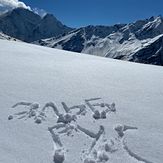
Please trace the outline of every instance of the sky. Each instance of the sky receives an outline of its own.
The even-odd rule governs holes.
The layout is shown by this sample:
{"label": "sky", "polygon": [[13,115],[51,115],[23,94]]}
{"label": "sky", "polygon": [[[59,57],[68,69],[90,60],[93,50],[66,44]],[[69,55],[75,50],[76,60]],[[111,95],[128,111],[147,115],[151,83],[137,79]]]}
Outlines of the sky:
{"label": "sky", "polygon": [[54,14],[62,23],[71,27],[79,27],[89,25],[111,25],[119,23],[129,23],[135,21],[139,19],[144,19],[153,16],[163,15],[163,0],[20,0],[22,1],[14,0],[0,0],[0,7],[2,3],[4,3],[13,2],[24,6],[24,4],[26,8],[30,8],[35,10],[36,11],[41,12],[41,14],[44,14],[44,9],[46,12]]}

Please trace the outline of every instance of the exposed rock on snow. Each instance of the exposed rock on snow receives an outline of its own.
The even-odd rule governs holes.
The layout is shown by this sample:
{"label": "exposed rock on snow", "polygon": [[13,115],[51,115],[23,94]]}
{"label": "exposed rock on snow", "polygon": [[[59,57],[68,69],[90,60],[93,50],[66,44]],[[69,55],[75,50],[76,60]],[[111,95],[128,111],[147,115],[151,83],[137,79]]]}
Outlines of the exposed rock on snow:
{"label": "exposed rock on snow", "polygon": [[7,35],[1,32],[0,33],[0,39],[4,40],[15,41],[19,41],[21,40],[17,40],[17,39]]}
{"label": "exposed rock on snow", "polygon": [[63,163],[65,159],[64,154],[62,150],[56,150],[54,156],[54,163]]}

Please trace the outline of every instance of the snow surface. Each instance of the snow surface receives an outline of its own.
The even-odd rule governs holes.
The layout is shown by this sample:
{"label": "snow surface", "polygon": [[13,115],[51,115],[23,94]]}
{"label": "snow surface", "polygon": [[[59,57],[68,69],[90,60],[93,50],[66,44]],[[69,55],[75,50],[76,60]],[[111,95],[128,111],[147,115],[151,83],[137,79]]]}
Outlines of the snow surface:
{"label": "snow surface", "polygon": [[163,111],[162,107],[163,91],[163,82],[162,67],[132,63],[121,61],[86,55],[81,55],[76,53],[53,49],[24,43],[0,40],[0,116],[0,162],[5,163],[54,163],[72,163],[110,163],[162,163],[163,157]]}

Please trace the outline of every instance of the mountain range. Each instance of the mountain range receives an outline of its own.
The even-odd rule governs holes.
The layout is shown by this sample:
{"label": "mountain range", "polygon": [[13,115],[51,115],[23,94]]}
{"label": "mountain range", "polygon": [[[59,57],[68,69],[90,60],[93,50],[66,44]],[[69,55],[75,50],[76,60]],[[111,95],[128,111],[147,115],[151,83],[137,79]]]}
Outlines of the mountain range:
{"label": "mountain range", "polygon": [[130,61],[134,62],[150,64],[159,65],[163,65],[163,20],[162,16],[152,17],[148,19],[143,20],[139,20],[135,22],[127,24],[118,24],[111,26],[104,26],[100,25],[96,26],[92,26],[92,25],[76,29],[64,25],[51,14],[47,14],[42,18],[38,15],[26,9],[18,8],[11,11],[0,16],[0,31],[7,35],[20,40],[44,46],[76,52],[83,53],[105,57]]}
{"label": "mountain range", "polygon": [[157,17],[152,17],[149,19],[136,21],[136,22],[128,24],[119,24],[112,26],[89,26],[78,29],[70,32],[67,35],[56,38],[52,38],[39,40],[35,43],[40,45],[71,51],[77,52],[106,57],[136,62],[143,63],[159,65],[163,65],[163,48],[162,50],[163,44],[162,42],[163,38],[163,20],[161,16]]}

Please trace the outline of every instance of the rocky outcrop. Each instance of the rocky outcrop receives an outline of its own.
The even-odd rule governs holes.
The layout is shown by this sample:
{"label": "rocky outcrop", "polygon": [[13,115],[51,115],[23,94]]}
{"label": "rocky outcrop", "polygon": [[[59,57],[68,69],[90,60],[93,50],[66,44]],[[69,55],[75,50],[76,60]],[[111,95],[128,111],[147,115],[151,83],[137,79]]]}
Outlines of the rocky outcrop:
{"label": "rocky outcrop", "polygon": [[134,54],[133,55],[133,59],[132,57],[131,61],[142,63],[151,64],[158,65],[162,65],[163,67],[163,36],[159,38],[159,39],[143,48]]}

